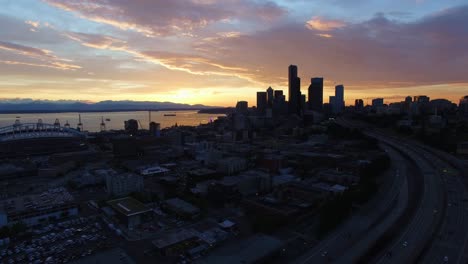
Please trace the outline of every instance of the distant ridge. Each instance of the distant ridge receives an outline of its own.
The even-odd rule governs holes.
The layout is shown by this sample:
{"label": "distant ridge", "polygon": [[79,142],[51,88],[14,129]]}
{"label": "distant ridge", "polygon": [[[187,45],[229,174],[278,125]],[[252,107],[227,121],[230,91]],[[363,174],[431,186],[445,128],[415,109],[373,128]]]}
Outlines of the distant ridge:
{"label": "distant ridge", "polygon": [[106,112],[129,111],[141,111],[152,110],[156,111],[161,110],[198,110],[218,108],[219,107],[207,106],[198,103],[194,105],[169,102],[135,101],[131,101],[127,100],[123,101],[112,101],[110,100],[93,103],[78,101],[69,101],[61,100],[57,101],[45,100],[17,99],[5,100],[0,100],[0,113],[34,113],[73,112],[97,112],[101,111]]}

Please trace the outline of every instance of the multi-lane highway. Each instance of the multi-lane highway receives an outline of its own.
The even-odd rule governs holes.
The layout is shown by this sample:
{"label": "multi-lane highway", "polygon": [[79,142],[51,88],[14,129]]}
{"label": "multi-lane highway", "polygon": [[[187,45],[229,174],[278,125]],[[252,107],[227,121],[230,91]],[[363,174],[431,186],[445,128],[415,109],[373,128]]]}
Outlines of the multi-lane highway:
{"label": "multi-lane highway", "polygon": [[433,168],[431,162],[424,158],[420,151],[415,149],[409,145],[404,143],[400,140],[393,139],[374,132],[368,134],[397,148],[408,156],[418,167],[423,177],[423,190],[420,204],[413,218],[407,226],[402,227],[399,234],[375,260],[378,263],[412,263],[416,262],[420,254],[426,246],[427,242],[431,240],[442,218],[441,214],[444,210],[444,193],[440,186],[442,182],[438,174],[437,170]]}
{"label": "multi-lane highway", "polygon": [[466,263],[465,249],[468,242],[468,208],[467,203],[468,199],[465,187],[461,180],[460,173],[451,165],[441,160],[432,154],[426,152],[426,158],[433,161],[433,165],[438,169],[441,178],[443,182],[442,186],[445,192],[445,209],[442,222],[437,231],[436,235],[427,247],[420,259],[422,263],[440,263],[440,261],[445,259],[451,263]]}
{"label": "multi-lane highway", "polygon": [[[396,223],[407,208],[409,199],[408,190],[408,174],[414,174],[414,168],[408,162],[404,156],[393,148],[386,145],[381,145],[387,152],[392,161],[392,166],[389,172],[390,182],[386,182],[388,187],[382,189],[368,206],[354,215],[334,232],[307,253],[297,259],[295,263],[321,263],[336,262],[349,263],[351,259],[357,261],[362,255],[366,253],[387,229]],[[409,183],[414,185],[414,181]],[[413,200],[417,197],[411,197]]]}
{"label": "multi-lane highway", "polygon": [[448,154],[428,147],[416,142],[390,136],[381,131],[375,129],[366,134],[398,147],[412,159],[420,169],[424,177],[424,191],[421,204],[415,217],[409,225],[403,228],[399,238],[386,248],[387,252],[375,260],[380,263],[409,263],[417,261],[423,263],[467,263],[468,257],[467,251],[468,243],[468,195],[466,187],[466,181],[463,169],[459,160]]}
{"label": "multi-lane highway", "polygon": [[[451,155],[435,150],[412,141],[394,137],[376,129],[364,129],[366,134],[395,149],[404,155],[406,161],[411,161],[418,169],[420,174],[417,182],[421,185],[421,193],[418,206],[414,208],[409,220],[395,231],[393,238],[384,245],[380,245],[379,252],[369,262],[380,263],[467,263],[468,259],[468,195],[466,186],[468,182],[464,177],[464,168],[461,162]],[[371,249],[379,236],[383,236],[386,228],[391,228],[391,218],[403,213],[402,204],[405,191],[408,198],[412,198],[413,193],[408,193],[407,184],[407,179],[416,179],[416,175],[404,174],[408,178],[402,181],[398,188],[398,196],[389,196],[396,205],[383,221],[376,225],[359,239],[355,238],[354,244],[346,250],[342,248],[343,239],[338,235],[351,227],[345,225],[316,247],[299,259],[298,263],[315,263],[328,262],[343,263],[358,262],[363,255]],[[365,128],[365,126],[357,125],[344,119],[338,119],[339,123],[345,126],[357,128]]]}

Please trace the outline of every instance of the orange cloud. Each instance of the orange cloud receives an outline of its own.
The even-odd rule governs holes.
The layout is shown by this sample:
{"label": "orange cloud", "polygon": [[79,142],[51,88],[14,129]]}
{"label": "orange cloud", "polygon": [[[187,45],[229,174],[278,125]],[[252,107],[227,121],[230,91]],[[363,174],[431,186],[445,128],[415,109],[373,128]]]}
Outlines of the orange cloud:
{"label": "orange cloud", "polygon": [[28,62],[24,62],[8,60],[4,60],[0,61],[4,64],[17,65],[22,65],[53,68],[63,70],[73,70],[81,68],[80,66],[67,63],[64,63],[65,61],[70,62],[71,60],[58,57],[51,51],[44,49],[37,48],[26,46],[21,45],[13,43],[5,42],[0,41],[0,49],[19,54],[32,59],[40,60],[41,63]]}
{"label": "orange cloud", "polygon": [[324,38],[330,38],[334,37],[330,34],[318,34],[316,35]]}
{"label": "orange cloud", "polygon": [[62,70],[73,70],[80,69],[81,67],[77,65],[68,64],[64,63],[57,62],[53,62],[49,64],[31,63],[27,62],[23,62],[6,60],[0,60],[0,64],[1,63],[9,65],[20,65],[37,67],[41,67],[52,68]]}
{"label": "orange cloud", "polygon": [[122,40],[105,35],[90,34],[73,32],[67,32],[63,35],[70,39],[78,42],[85,46],[98,49],[103,49],[122,50],[126,48],[126,42]]}
{"label": "orange cloud", "polygon": [[346,26],[346,23],[342,21],[338,20],[329,20],[323,19],[319,17],[315,17],[310,20],[306,22],[306,26],[308,29],[322,31],[329,31],[342,28]]}

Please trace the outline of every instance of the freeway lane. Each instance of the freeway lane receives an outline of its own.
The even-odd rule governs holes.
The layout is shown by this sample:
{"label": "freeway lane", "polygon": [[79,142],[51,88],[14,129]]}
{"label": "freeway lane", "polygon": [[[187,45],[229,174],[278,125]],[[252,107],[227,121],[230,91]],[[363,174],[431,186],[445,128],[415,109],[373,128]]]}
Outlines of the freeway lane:
{"label": "freeway lane", "polygon": [[374,133],[369,133],[369,135],[394,146],[398,148],[409,156],[416,164],[419,168],[424,178],[424,187],[421,203],[413,219],[408,226],[402,228],[402,232],[376,260],[377,263],[414,263],[418,256],[425,246],[427,241],[431,239],[436,227],[440,221],[441,215],[433,212],[444,210],[444,193],[438,187],[441,183],[440,178],[436,176],[436,172],[433,168],[430,162],[423,158],[421,153],[413,148],[411,148],[407,145],[403,145],[401,141],[397,141]]}
{"label": "freeway lane", "polygon": [[[392,148],[387,146],[383,146],[389,155],[392,161],[390,170],[393,178],[392,185],[385,189],[376,196],[373,203],[369,204],[370,213],[358,213],[354,215],[334,232],[319,244],[306,254],[300,258],[294,263],[325,263],[333,261],[340,256],[346,253],[348,249],[357,244],[361,246],[357,249],[353,252],[361,252],[367,250],[371,243],[359,243],[363,238],[370,237],[376,238],[379,236],[370,234],[378,234],[388,226],[393,224],[399,217],[406,208],[408,203],[408,188],[407,177],[409,165],[404,157]],[[352,258],[358,258],[360,254],[354,254]],[[344,263],[350,263],[349,260]],[[327,252],[326,256],[323,252]]]}
{"label": "freeway lane", "polygon": [[[425,212],[425,218],[415,218],[414,223],[407,227],[400,237],[388,250],[399,250],[396,257],[393,252],[391,259],[383,254],[378,260],[379,263],[409,263],[417,260],[421,263],[467,263],[468,259],[468,195],[467,191],[468,181],[466,173],[466,166],[463,162],[449,154],[429,147],[416,142],[387,135],[377,129],[371,129],[374,136],[389,140],[413,153],[412,157],[420,167],[428,181],[429,186],[425,186],[426,193],[424,199],[428,201],[420,206],[426,207],[430,204],[434,204],[433,217],[429,216],[429,210],[421,208],[417,211]],[[355,123],[344,120],[339,120],[343,125],[356,127]],[[412,240],[416,241],[416,246],[411,248],[412,254],[406,249],[411,247]]]}
{"label": "freeway lane", "polygon": [[453,167],[449,164],[428,153],[426,158],[433,160],[433,164],[437,167],[444,182],[444,186],[446,190],[447,204],[443,222],[437,235],[423,255],[421,259],[421,263],[440,263],[445,258],[452,263],[466,263],[466,257],[464,254],[468,239],[468,215],[467,194],[466,189],[461,180],[460,173]]}

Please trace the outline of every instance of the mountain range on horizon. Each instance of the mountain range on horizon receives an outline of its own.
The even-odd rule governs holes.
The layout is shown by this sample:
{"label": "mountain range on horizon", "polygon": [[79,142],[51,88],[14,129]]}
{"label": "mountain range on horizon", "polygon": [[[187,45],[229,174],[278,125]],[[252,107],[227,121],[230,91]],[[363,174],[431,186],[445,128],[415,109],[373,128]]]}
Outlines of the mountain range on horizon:
{"label": "mountain range on horizon", "polygon": [[109,111],[127,111],[160,110],[198,110],[218,108],[214,106],[207,106],[200,104],[193,104],[195,105],[169,102],[143,101],[130,101],[132,100],[115,101],[109,100],[97,102],[76,101],[70,100],[58,100],[56,101],[50,100],[16,99],[4,99],[0,101],[0,113],[43,112],[86,112]]}

